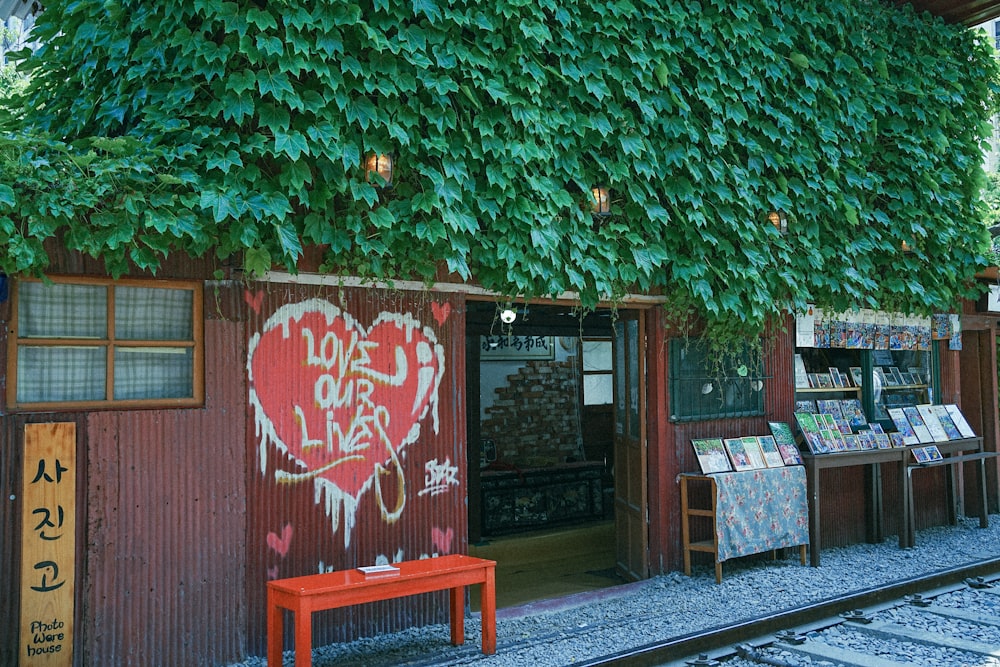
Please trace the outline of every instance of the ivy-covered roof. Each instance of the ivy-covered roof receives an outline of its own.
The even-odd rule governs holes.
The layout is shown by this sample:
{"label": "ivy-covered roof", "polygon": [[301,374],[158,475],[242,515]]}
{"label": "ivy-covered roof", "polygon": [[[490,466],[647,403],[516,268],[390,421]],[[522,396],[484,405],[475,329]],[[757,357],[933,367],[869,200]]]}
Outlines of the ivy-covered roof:
{"label": "ivy-covered roof", "polygon": [[[432,280],[442,268],[504,295],[544,296],[573,290],[586,306],[632,291],[656,291],[706,319],[758,327],[771,315],[812,301],[826,308],[870,307],[907,311],[949,310],[964,296],[989,244],[978,196],[996,70],[990,45],[971,32],[903,7],[872,0],[795,3],[737,1],[571,0],[554,5],[526,0],[471,1],[293,0],[281,3],[180,0],[176,2],[47,3],[34,28],[44,45],[25,65],[33,78],[25,98],[15,100],[0,149],[0,269],[10,274],[45,270],[47,239],[103,258],[113,274],[131,265],[154,268],[166,253],[239,255],[252,273],[280,264],[293,269],[305,245],[324,248],[330,273]],[[397,168],[391,189],[367,179],[361,163],[369,153],[392,153]],[[595,219],[590,212],[590,188],[598,183],[611,191],[611,216]],[[781,236],[766,216],[777,210],[787,213],[789,232]]]}

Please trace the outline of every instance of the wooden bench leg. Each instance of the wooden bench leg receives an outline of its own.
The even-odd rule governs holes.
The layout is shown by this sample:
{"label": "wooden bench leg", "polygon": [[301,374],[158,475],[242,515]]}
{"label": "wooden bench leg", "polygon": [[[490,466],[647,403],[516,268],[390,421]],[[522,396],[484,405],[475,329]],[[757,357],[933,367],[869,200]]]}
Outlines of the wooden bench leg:
{"label": "wooden bench leg", "polygon": [[451,640],[452,644],[457,646],[464,643],[464,610],[465,586],[460,586],[449,589],[450,603],[450,612]]}
{"label": "wooden bench leg", "polygon": [[807,556],[806,554],[807,550],[806,545],[800,545],[799,550],[800,548],[800,563],[805,566],[807,562]]}
{"label": "wooden bench leg", "polygon": [[491,655],[496,653],[496,608],[495,585],[495,568],[489,565],[486,569],[485,581],[481,586],[481,607],[482,649],[484,654]]}
{"label": "wooden bench leg", "polygon": [[297,609],[293,616],[295,643],[295,667],[311,667],[312,640],[311,621],[312,613],[307,610]]}
{"label": "wooden bench leg", "polygon": [[715,565],[715,578],[717,584],[721,584],[722,578],[722,565],[720,561],[716,560]]}
{"label": "wooden bench leg", "polygon": [[270,590],[268,590],[267,613],[267,663],[268,667],[282,667],[283,661],[282,655],[283,641],[283,610],[274,604]]}

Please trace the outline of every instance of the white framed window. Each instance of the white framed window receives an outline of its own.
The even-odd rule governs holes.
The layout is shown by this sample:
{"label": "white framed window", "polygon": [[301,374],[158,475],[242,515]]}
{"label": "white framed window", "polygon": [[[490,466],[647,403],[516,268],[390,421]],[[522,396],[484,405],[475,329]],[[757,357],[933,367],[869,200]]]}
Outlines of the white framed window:
{"label": "white framed window", "polygon": [[584,405],[610,405],[613,401],[613,356],[611,339],[595,339],[587,338],[582,341],[583,387]]}
{"label": "white framed window", "polygon": [[55,277],[46,282],[28,279],[16,281],[13,297],[12,320],[8,346],[7,406],[16,409],[62,409],[107,407],[194,406],[203,403],[203,349],[202,294],[199,282],[93,279]]}

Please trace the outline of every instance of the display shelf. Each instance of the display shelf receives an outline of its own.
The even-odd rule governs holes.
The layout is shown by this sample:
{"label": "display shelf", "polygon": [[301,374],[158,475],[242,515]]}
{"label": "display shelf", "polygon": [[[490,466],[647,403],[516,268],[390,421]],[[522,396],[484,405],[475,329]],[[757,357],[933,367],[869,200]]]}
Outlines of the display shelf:
{"label": "display shelf", "polygon": [[[922,445],[897,448],[842,452],[822,454],[802,453],[808,482],[810,560],[813,567],[820,566],[821,539],[820,510],[820,471],[825,469],[864,466],[871,469],[865,491],[866,534],[870,543],[881,543],[884,537],[881,472],[880,464],[896,467],[901,501],[897,509],[900,523],[899,544],[900,549],[914,547],[914,501],[911,481],[912,471],[922,467],[932,467],[925,464],[911,465],[913,449]],[[959,463],[975,458],[959,456],[967,452],[982,453],[982,437],[974,437],[935,443],[946,458],[935,465],[946,465]],[[950,477],[946,494],[950,517],[957,517],[958,492]],[[985,527],[987,520],[984,506],[980,509],[981,525]],[[979,460],[980,472],[985,470],[983,462]],[[953,455],[960,458],[950,459]]]}
{"label": "display shelf", "polygon": [[[799,547],[801,564],[805,565],[808,539],[808,504],[806,498],[806,477],[802,466],[783,467],[704,475],[684,473],[680,476],[682,524],[682,539],[685,575],[691,576],[691,552],[708,552],[714,556],[716,583],[722,583],[722,562],[731,558],[789,547]],[[692,540],[692,519],[708,520],[712,533],[712,539]],[[689,484],[708,485],[698,499],[709,501],[692,505]]]}
{"label": "display shelf", "polygon": [[795,394],[804,393],[812,394],[819,393],[861,393],[861,387],[849,387],[817,388],[810,387],[804,388],[799,387],[795,389]]}

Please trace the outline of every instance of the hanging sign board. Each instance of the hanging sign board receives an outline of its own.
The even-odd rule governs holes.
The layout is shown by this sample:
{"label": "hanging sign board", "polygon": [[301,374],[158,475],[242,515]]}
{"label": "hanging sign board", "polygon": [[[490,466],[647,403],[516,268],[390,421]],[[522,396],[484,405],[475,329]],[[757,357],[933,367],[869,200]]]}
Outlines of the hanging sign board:
{"label": "hanging sign board", "polygon": [[20,638],[20,664],[35,667],[70,667],[73,663],[73,634],[75,574],[76,423],[25,424],[22,508]]}

